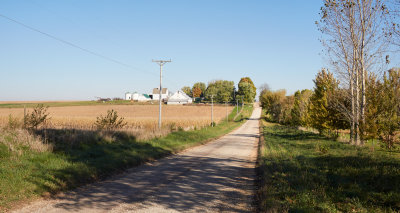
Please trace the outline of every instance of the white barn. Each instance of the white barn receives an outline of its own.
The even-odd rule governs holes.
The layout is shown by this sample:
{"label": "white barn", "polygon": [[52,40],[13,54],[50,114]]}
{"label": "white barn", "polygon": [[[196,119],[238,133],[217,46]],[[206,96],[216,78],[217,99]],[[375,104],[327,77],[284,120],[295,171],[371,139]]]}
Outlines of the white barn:
{"label": "white barn", "polygon": [[[164,100],[168,99],[172,94],[169,92],[167,88],[162,88],[161,99]],[[152,99],[155,100],[159,100],[159,90],[158,88],[154,88],[152,94]]]}
{"label": "white barn", "polygon": [[126,94],[125,92],[125,100],[130,100],[134,101],[143,102],[149,101],[152,99],[146,94],[140,94],[136,92],[132,93],[127,92]]}
{"label": "white barn", "polygon": [[191,104],[192,102],[192,98],[187,95],[187,94],[182,91],[178,90],[177,92],[172,95],[172,96],[168,98],[167,104],[171,105],[186,104]]}

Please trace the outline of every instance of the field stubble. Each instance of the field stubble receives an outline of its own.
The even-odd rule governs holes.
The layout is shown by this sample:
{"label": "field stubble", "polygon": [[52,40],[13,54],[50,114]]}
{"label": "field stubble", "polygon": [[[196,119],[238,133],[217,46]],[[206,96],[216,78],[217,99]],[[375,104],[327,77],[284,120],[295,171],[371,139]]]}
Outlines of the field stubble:
{"label": "field stubble", "polygon": [[[157,130],[158,120],[158,105],[98,105],[96,106],[80,106],[50,107],[48,110],[51,118],[45,128],[60,129],[70,129],[93,130],[95,121],[98,116],[106,114],[107,110],[113,109],[117,111],[119,116],[124,117],[127,124],[122,131],[129,132],[137,137],[137,139],[147,139],[167,134],[172,131],[178,129],[190,129],[201,128],[210,124],[211,106],[172,106],[164,105],[162,111],[163,130],[161,132]],[[0,125],[4,126],[8,123],[10,114],[14,118],[22,120],[24,112],[24,108],[0,108]],[[226,106],[214,106],[214,121],[218,122],[226,116]],[[229,113],[234,107],[228,106]],[[33,110],[31,108],[27,108],[28,112]]]}

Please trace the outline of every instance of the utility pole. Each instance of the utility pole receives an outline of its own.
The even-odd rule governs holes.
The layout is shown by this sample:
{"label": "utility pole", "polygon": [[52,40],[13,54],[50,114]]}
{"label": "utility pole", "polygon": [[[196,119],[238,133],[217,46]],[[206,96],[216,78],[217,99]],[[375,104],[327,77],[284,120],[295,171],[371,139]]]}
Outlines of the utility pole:
{"label": "utility pole", "polygon": [[213,116],[213,95],[211,95],[211,126],[214,127]]}
{"label": "utility pole", "polygon": [[238,113],[238,99],[236,99],[236,103],[237,101],[236,106],[237,111],[236,116]]}
{"label": "utility pole", "polygon": [[162,69],[164,64],[172,61],[170,60],[153,60],[151,61],[157,63],[160,67],[160,79],[159,96],[159,115],[158,128],[161,129],[161,116],[162,112],[161,107],[162,109],[162,102],[161,104],[162,100]]}
{"label": "utility pole", "polygon": [[227,124],[229,120],[228,115],[228,111],[227,102],[225,102],[226,110],[226,118]]}

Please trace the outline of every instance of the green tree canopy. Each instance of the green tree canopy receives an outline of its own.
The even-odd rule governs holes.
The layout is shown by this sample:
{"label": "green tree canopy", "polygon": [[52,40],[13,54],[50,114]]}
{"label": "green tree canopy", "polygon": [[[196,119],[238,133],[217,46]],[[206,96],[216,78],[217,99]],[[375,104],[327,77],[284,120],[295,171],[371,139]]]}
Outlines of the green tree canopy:
{"label": "green tree canopy", "polygon": [[211,100],[211,95],[215,96],[214,97],[214,101],[222,103],[225,102],[229,102],[234,100],[235,89],[233,81],[220,80],[216,80],[216,81],[209,82],[207,88],[205,92],[205,96],[207,100]]}
{"label": "green tree canopy", "polygon": [[184,88],[183,86],[181,90],[189,96],[192,97],[192,92],[190,87],[188,86],[184,86]]}
{"label": "green tree canopy", "polygon": [[240,82],[238,84],[238,96],[243,97],[244,102],[253,103],[256,95],[256,87],[255,87],[253,82],[252,81],[249,77],[243,77],[245,78],[241,78]]}
{"label": "green tree canopy", "polygon": [[335,97],[335,93],[338,89],[339,83],[334,77],[332,73],[324,69],[322,69],[317,75],[314,81],[315,86],[313,95],[310,98],[309,110],[310,120],[310,125],[318,130],[322,134],[325,130],[330,129],[336,129],[337,119],[340,119],[340,113],[336,109],[334,105],[334,101],[329,99]]}

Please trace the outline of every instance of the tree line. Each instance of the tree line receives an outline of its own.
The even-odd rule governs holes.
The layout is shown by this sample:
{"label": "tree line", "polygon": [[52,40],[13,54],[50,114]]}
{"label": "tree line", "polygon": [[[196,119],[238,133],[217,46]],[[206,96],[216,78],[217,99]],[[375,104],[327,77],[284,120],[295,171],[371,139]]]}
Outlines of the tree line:
{"label": "tree line", "polygon": [[350,143],[357,145],[363,145],[366,140],[378,138],[385,142],[388,148],[392,147],[395,142],[400,140],[396,136],[396,131],[399,131],[399,104],[398,77],[398,68],[388,69],[392,55],[399,49],[400,43],[399,16],[400,0],[324,0],[320,13],[320,20],[315,23],[321,33],[321,42],[324,48],[323,53],[328,62],[327,66],[331,72],[326,69],[321,70],[314,81],[315,86],[313,91],[305,90],[296,92],[293,96],[286,96],[284,90],[278,91],[263,91],[260,98],[273,120],[285,124],[310,126],[316,128],[322,133],[336,129],[350,129]]}
{"label": "tree line", "polygon": [[[260,102],[271,121],[280,123],[285,125],[310,127],[318,130],[320,134],[331,136],[337,136],[338,130],[343,130],[350,129],[352,119],[351,110],[351,101],[347,95],[349,93],[348,88],[340,87],[340,83],[329,70],[323,69],[316,75],[314,81],[314,89],[310,90],[306,89],[297,91],[292,95],[286,95],[286,90],[281,90],[273,91],[265,88],[260,94]],[[361,140],[379,139],[389,149],[393,149],[395,144],[399,142],[400,120],[400,68],[394,68],[383,73],[382,78],[378,78],[375,74],[371,73],[366,80],[366,87],[365,122],[358,128],[364,134],[360,135]]]}
{"label": "tree line", "polygon": [[207,86],[204,82],[199,82],[195,83],[192,87],[184,86],[181,90],[191,97],[195,98],[199,98],[205,101],[211,101],[211,97],[214,102],[222,103],[229,102],[233,102],[237,100],[240,102],[249,103],[253,103],[256,96],[256,88],[252,80],[248,77],[244,77],[239,81],[237,91],[233,81],[221,80],[216,80],[208,82]]}

